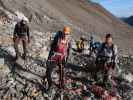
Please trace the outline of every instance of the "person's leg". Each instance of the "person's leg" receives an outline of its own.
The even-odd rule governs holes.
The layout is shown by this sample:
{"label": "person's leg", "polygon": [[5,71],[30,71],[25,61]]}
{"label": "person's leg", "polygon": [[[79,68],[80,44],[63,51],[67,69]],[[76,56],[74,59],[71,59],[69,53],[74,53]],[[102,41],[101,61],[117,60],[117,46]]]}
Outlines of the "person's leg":
{"label": "person's leg", "polygon": [[110,69],[110,80],[112,81],[112,85],[115,86],[118,84],[116,83],[114,78],[116,77],[116,67],[114,63],[113,63]]}
{"label": "person's leg", "polygon": [[96,64],[96,69],[95,67],[94,72],[92,72],[93,77],[96,82],[97,78],[97,74],[99,71],[99,64]]}
{"label": "person's leg", "polygon": [[22,41],[23,47],[23,58],[26,59],[27,55],[27,42],[26,37],[23,37]]}
{"label": "person's leg", "polygon": [[47,62],[47,65],[46,76],[48,83],[48,90],[52,85],[52,80],[51,76],[53,68],[53,64],[51,62]]}
{"label": "person's leg", "polygon": [[60,64],[59,67],[59,72],[60,76],[59,79],[60,77],[59,81],[59,85],[60,89],[64,87],[64,69],[63,64]]}
{"label": "person's leg", "polygon": [[104,67],[104,81],[103,79],[104,83],[108,81],[109,80],[110,70],[110,64],[105,64]]}
{"label": "person's leg", "polygon": [[99,76],[98,75],[99,71],[101,74],[104,72],[103,65],[102,63],[98,63],[97,62],[96,67],[94,74],[94,78],[97,82],[99,80],[98,78]]}
{"label": "person's leg", "polygon": [[106,83],[108,79],[108,76],[106,72],[104,72],[103,84],[104,83]]}
{"label": "person's leg", "polygon": [[19,55],[19,50],[18,46],[20,41],[20,38],[17,37],[14,41],[14,47],[16,54],[16,58],[15,56],[16,60],[18,58],[20,54]]}
{"label": "person's leg", "polygon": [[115,64],[111,63],[110,63],[106,65],[106,69],[105,70],[107,75],[107,79],[110,80],[112,80],[110,79],[114,77],[115,68]]}

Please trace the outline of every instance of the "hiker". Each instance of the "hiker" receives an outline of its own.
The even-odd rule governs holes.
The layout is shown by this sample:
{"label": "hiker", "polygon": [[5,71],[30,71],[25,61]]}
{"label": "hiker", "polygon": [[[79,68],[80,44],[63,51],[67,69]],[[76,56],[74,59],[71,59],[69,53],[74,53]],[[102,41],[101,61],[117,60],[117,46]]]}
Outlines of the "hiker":
{"label": "hiker", "polygon": [[81,35],[80,40],[76,41],[77,51],[77,52],[82,53],[84,49],[85,43],[85,38],[86,37],[82,36]]}
{"label": "hiker", "polygon": [[[55,60],[56,63],[60,65],[58,65],[59,67],[59,72],[63,72],[64,68],[61,68],[60,64],[66,65],[65,64],[67,61],[69,55],[70,45],[70,31],[71,31],[69,27],[64,27],[64,30],[62,31],[57,32],[57,34],[55,36],[53,41],[51,45],[51,49],[49,53],[47,64],[47,69],[46,74],[49,86],[50,89],[52,82],[51,75],[53,67],[50,65],[48,65],[50,61],[51,62],[53,60]],[[62,87],[63,87],[63,83],[59,83],[61,86]],[[62,81],[63,82],[63,79],[59,79],[60,81],[60,82]]]}
{"label": "hiker", "polygon": [[15,25],[14,33],[13,36],[14,46],[16,54],[15,60],[17,60],[20,55],[18,46],[20,42],[22,42],[23,48],[23,53],[22,57],[25,61],[27,54],[27,43],[30,43],[30,38],[29,27],[26,20],[23,19]]}
{"label": "hiker", "polygon": [[97,41],[95,41],[93,36],[91,36],[89,41],[89,45],[90,47],[89,48],[90,54],[88,55],[92,56],[94,53],[96,55],[98,51],[101,47],[101,43]]}
{"label": "hiker", "polygon": [[103,72],[104,73],[104,77],[103,81],[106,82],[108,79],[113,78],[113,74],[115,70],[116,66],[117,56],[117,47],[114,43],[113,45],[113,38],[111,34],[107,34],[105,38],[105,42],[101,44],[103,45],[101,47],[97,54],[96,63],[97,69],[98,67],[97,71],[99,71],[99,70]]}
{"label": "hiker", "polygon": [[95,37],[91,36],[89,42],[90,47],[90,51],[94,51],[93,50],[94,38]]}

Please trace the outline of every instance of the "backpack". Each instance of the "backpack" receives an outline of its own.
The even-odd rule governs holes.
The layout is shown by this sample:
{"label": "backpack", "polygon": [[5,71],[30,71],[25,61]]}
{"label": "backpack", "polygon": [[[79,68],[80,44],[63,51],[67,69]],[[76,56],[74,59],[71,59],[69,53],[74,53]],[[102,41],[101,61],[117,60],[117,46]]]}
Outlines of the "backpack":
{"label": "backpack", "polygon": [[[62,40],[62,34],[63,34],[61,31],[58,31],[57,34],[55,35],[54,40],[52,41],[51,48],[48,59],[50,59],[52,57],[52,59],[53,59],[57,61],[57,60],[60,60],[60,61],[64,59],[65,55],[64,51],[66,51],[64,49],[66,49],[66,48],[64,48],[64,46],[61,41]],[[58,43],[59,43],[59,44]],[[68,47],[69,47],[69,46]],[[67,50],[66,50],[67,51]],[[59,51],[59,52],[58,52]],[[60,54],[59,53],[60,53]],[[59,54],[59,55],[58,55]],[[52,56],[53,56],[53,57]]]}
{"label": "backpack", "polygon": [[56,50],[56,45],[57,47],[58,39],[61,37],[59,36],[63,33],[60,31],[58,31],[55,35],[53,40],[52,41],[50,45],[50,50],[48,58],[49,60],[51,56],[54,55],[54,51]]}
{"label": "backpack", "polygon": [[100,49],[102,45],[100,42],[95,42],[93,45],[93,49]]}
{"label": "backpack", "polygon": [[[99,55],[101,56],[98,55],[96,59],[96,63],[105,63],[106,62],[108,58],[105,56],[103,56]],[[111,58],[113,62],[115,56],[114,45],[114,43],[111,48],[112,49],[112,53],[113,53]],[[103,52],[103,51],[105,47],[105,43],[102,43],[101,48],[99,51],[99,53]]]}
{"label": "backpack", "polygon": [[76,42],[77,49],[83,49],[84,47],[84,43],[79,40],[79,41]]}
{"label": "backpack", "polygon": [[55,51],[58,41],[61,37],[63,33],[60,31],[58,31],[55,36],[51,44],[51,51]]}

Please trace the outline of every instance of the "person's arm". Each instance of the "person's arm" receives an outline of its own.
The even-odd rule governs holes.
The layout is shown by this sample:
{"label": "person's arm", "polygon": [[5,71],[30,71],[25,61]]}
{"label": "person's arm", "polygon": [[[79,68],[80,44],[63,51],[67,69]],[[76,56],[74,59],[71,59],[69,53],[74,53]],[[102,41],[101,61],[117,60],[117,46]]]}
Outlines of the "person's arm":
{"label": "person's arm", "polygon": [[29,27],[27,25],[27,32],[28,42],[30,42],[30,36]]}
{"label": "person's arm", "polygon": [[71,47],[71,43],[69,43],[68,46],[67,54],[69,57]]}
{"label": "person's arm", "polygon": [[69,42],[67,52],[66,63],[68,59],[71,51],[72,46],[71,42]]}
{"label": "person's arm", "polygon": [[116,45],[114,47],[114,64],[117,72],[121,71],[119,69],[119,67],[118,62],[119,64],[118,55],[118,49]]}
{"label": "person's arm", "polygon": [[17,36],[18,30],[18,25],[16,23],[14,30],[13,37]]}
{"label": "person's arm", "polygon": [[16,24],[14,29],[13,36],[13,41],[15,42],[17,36],[18,30],[18,24]]}
{"label": "person's arm", "polygon": [[114,63],[117,63],[118,61],[118,49],[116,45],[114,45],[114,58],[113,56]]}

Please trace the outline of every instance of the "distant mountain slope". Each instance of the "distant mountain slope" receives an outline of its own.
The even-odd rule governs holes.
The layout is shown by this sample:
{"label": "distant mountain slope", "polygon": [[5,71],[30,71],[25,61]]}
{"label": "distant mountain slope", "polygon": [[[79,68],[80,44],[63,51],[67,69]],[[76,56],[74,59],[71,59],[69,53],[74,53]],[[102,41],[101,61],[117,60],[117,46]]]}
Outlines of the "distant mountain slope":
{"label": "distant mountain slope", "polygon": [[127,18],[121,18],[121,19],[130,25],[133,26],[133,16],[131,16]]}

